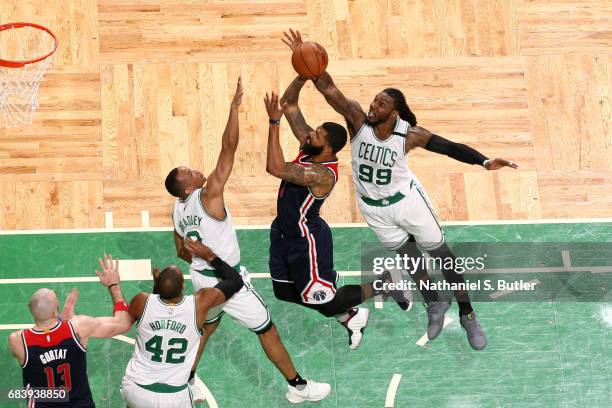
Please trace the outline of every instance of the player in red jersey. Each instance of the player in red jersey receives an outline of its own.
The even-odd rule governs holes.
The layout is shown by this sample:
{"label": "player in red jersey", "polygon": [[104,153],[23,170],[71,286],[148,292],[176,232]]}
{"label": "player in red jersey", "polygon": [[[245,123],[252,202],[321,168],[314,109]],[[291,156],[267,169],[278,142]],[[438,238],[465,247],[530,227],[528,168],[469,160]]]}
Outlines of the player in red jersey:
{"label": "player in red jersey", "polygon": [[133,323],[119,285],[118,261],[113,262],[112,256],[104,254],[104,259],[98,261],[103,272],[96,272],[102,284],[108,288],[114,305],[114,317],[93,317],[81,315],[74,316],[74,306],[79,294],[75,288],[68,297],[61,315],[58,314],[58,301],[54,291],[46,288],[39,289],[31,297],[29,307],[35,322],[34,328],[12,332],[9,337],[9,345],[12,352],[23,368],[23,387],[67,389],[69,398],[69,402],[42,402],[30,401],[30,407],[42,408],[47,407],[59,408],[68,407],[84,408],[95,407],[88,382],[86,358],[87,343],[90,337],[101,338],[109,338],[129,330]]}

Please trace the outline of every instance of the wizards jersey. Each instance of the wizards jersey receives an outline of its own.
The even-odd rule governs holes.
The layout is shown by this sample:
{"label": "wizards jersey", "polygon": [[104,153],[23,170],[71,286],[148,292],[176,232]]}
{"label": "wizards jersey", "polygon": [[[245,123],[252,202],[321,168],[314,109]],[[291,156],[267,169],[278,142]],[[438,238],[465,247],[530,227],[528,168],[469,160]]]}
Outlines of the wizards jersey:
{"label": "wizards jersey", "polygon": [[24,387],[41,388],[65,388],[69,394],[69,402],[35,402],[35,407],[94,407],[87,376],[86,350],[79,341],[70,321],[59,321],[52,329],[45,331],[40,331],[33,329],[25,329],[21,335],[25,350],[25,361],[22,366]]}
{"label": "wizards jersey", "polygon": [[[322,197],[316,197],[312,192],[309,187],[299,185],[283,180],[280,185],[277,201],[277,216],[273,222],[272,226],[279,229],[282,233],[289,237],[304,237],[318,229],[323,221],[318,214],[325,199],[331,192]],[[337,161],[317,163],[309,162],[310,156],[301,151],[293,162],[306,167],[314,164],[318,164],[322,165],[332,173],[334,177],[334,186],[338,178]]]}

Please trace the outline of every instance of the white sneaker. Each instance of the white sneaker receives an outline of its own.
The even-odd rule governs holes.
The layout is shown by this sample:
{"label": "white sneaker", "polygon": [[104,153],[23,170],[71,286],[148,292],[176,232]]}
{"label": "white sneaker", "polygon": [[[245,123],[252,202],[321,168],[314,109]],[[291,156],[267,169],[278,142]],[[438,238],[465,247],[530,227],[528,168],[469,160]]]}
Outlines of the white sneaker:
{"label": "white sneaker", "polygon": [[307,380],[306,379],[307,383],[301,391],[296,387],[288,385],[288,390],[286,394],[286,398],[292,403],[297,404],[306,401],[319,401],[323,399],[328,396],[331,390],[331,386],[326,383],[319,383],[311,380]]}
{"label": "white sneaker", "polygon": [[204,390],[205,386],[201,379],[200,379],[197,374],[188,382],[188,386],[191,392],[193,401],[195,403],[203,403],[206,399],[206,395]]}
{"label": "white sneaker", "polygon": [[348,320],[342,324],[346,327],[349,334],[349,346],[352,350],[356,350],[360,345],[362,341],[363,337],[363,333],[368,323],[370,311],[366,308],[354,308],[349,312],[350,316]]}

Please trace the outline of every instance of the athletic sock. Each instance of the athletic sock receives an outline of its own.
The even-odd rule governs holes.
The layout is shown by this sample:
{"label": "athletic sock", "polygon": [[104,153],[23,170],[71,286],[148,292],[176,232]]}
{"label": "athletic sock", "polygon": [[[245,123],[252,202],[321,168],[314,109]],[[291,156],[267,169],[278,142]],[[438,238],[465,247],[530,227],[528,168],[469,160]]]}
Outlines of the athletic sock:
{"label": "athletic sock", "polygon": [[[423,288],[420,288],[420,292],[422,296],[425,303],[434,302],[439,300],[438,292],[435,290]],[[416,282],[418,283],[416,284],[420,286],[420,282]]]}
{"label": "athletic sock", "polygon": [[349,319],[351,316],[351,311],[355,310],[354,309],[350,309],[346,312],[342,313],[335,316],[338,322],[342,324],[346,323]]}
{"label": "athletic sock", "polygon": [[300,376],[299,373],[296,373],[296,377],[290,380],[287,380],[288,384],[298,389],[299,390],[303,390],[307,384],[307,381]]}
{"label": "athletic sock", "polygon": [[459,308],[459,315],[462,316],[467,315],[473,312],[473,309],[470,302],[469,301],[467,302],[458,302]]}
{"label": "athletic sock", "polygon": [[188,381],[188,382],[192,380],[193,379],[194,379],[196,371],[194,370],[193,369],[190,373],[190,375]]}

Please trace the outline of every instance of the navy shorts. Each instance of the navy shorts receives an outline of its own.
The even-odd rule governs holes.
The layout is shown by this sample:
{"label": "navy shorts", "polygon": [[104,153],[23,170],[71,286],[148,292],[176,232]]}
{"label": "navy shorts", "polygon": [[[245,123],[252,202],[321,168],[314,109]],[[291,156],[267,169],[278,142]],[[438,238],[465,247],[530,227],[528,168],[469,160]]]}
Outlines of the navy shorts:
{"label": "navy shorts", "polygon": [[269,265],[272,281],[293,283],[300,294],[302,302],[312,304],[322,304],[332,300],[336,291],[337,274],[333,265],[333,242],[330,228],[324,223],[320,228],[313,229],[306,237],[287,237],[277,228],[273,226],[270,233],[270,254]]}

